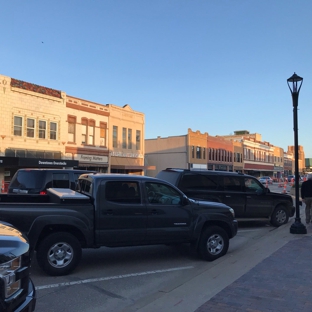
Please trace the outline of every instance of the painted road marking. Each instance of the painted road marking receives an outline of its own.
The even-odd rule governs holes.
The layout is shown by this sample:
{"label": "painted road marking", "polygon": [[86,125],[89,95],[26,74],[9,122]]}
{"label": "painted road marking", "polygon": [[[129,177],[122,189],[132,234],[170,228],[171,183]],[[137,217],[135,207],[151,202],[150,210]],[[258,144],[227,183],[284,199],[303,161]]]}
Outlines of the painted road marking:
{"label": "painted road marking", "polygon": [[195,267],[193,266],[187,266],[185,267],[180,267],[161,270],[157,270],[149,271],[134,273],[119,275],[107,277],[97,278],[88,279],[76,281],[59,283],[47,285],[39,286],[35,287],[36,290],[38,290],[54,288],[60,287],[77,285],[103,281],[133,277],[148,275],[162,273],[176,271],[183,270],[192,269]]}

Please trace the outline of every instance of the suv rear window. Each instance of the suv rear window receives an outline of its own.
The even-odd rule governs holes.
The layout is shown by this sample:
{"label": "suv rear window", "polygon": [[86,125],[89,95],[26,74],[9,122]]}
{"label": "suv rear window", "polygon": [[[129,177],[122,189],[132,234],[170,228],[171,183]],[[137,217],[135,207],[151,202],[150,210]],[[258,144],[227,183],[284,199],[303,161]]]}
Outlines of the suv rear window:
{"label": "suv rear window", "polygon": [[179,178],[180,174],[180,173],[172,171],[160,171],[156,176],[156,178],[165,180],[166,181],[174,185],[177,185],[177,179]]}
{"label": "suv rear window", "polygon": [[29,171],[18,171],[14,176],[10,184],[10,188],[12,188],[14,193],[14,188],[21,190],[28,190],[32,189],[33,190],[37,190],[42,188],[42,181],[45,181],[45,174],[47,173],[40,171],[32,171],[32,174],[29,174]]}

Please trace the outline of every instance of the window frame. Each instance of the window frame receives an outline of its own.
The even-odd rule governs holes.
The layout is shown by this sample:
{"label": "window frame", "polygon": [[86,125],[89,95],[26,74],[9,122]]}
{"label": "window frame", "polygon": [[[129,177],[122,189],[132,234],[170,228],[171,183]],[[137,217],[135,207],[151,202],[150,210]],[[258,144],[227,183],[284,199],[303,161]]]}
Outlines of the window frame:
{"label": "window frame", "polygon": [[[49,133],[50,131],[49,136],[50,140],[57,140],[58,136],[57,133],[58,135],[58,123],[56,122],[51,122],[49,123],[50,125],[50,129]],[[52,130],[52,124],[56,125],[55,126],[55,130]],[[56,135],[55,136],[55,138],[52,137],[52,134]]]}
{"label": "window frame", "polygon": [[[21,136],[19,137],[23,136],[23,117],[21,116],[14,116],[13,121],[13,132],[14,136]],[[17,119],[21,121],[21,124],[20,125],[16,123],[16,121]],[[18,134],[19,133],[21,134]]]}
{"label": "window frame", "polygon": [[[45,120],[39,119],[38,124],[38,138],[41,139],[46,139],[47,137],[47,121]],[[44,128],[42,128],[42,125],[44,125]],[[42,135],[43,133],[43,137]]]}
{"label": "window frame", "polygon": [[[35,138],[36,128],[36,119],[34,118],[27,118],[26,121],[26,134],[27,138]],[[33,121],[33,127],[29,126],[28,121]],[[33,132],[33,136],[31,136],[29,135],[29,131],[32,131]]]}

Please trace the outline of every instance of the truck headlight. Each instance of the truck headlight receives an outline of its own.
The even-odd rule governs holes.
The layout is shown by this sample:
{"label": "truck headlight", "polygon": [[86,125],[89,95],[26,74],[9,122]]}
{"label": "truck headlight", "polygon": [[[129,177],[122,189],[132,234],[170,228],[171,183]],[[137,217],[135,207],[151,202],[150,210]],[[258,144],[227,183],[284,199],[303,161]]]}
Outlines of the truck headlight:
{"label": "truck headlight", "polygon": [[233,216],[234,219],[235,217],[235,213],[233,209],[231,208],[229,209]]}
{"label": "truck headlight", "polygon": [[21,287],[21,283],[20,280],[16,280],[16,278],[15,271],[19,269],[21,266],[21,257],[18,257],[8,262],[1,264],[0,265],[0,277],[4,282],[5,298],[7,298],[11,296],[17,292]]}

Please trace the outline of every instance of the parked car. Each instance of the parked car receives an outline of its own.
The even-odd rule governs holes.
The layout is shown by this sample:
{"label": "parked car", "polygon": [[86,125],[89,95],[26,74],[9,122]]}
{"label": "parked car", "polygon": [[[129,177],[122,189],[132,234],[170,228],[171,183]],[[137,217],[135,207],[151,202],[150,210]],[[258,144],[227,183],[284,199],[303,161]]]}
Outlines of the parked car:
{"label": "parked car", "polygon": [[11,181],[8,188],[8,194],[40,194],[42,195],[47,194],[47,188],[69,188],[75,190],[78,179],[81,174],[86,173],[90,173],[94,171],[92,171],[69,169],[42,169],[31,168],[27,169],[20,169],[16,172]]}
{"label": "parked car", "polygon": [[207,200],[221,202],[233,208],[235,212],[235,215],[238,220],[261,219],[268,219],[272,225],[277,227],[288,222],[289,218],[293,216],[295,212],[293,204],[293,200],[290,195],[271,192],[269,188],[264,187],[256,178],[252,176],[234,172],[203,170],[192,170],[168,168],[159,172],[155,177],[169,182],[176,186],[190,198]]}
{"label": "parked car", "polygon": [[263,176],[259,178],[259,182],[263,184],[273,184],[273,181],[271,177],[267,176]]}
{"label": "parked car", "polygon": [[295,178],[295,175],[288,175],[287,177],[287,181],[290,182],[294,182]]}

